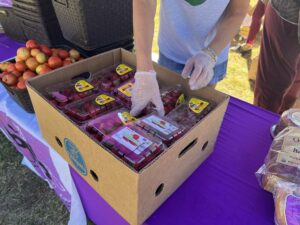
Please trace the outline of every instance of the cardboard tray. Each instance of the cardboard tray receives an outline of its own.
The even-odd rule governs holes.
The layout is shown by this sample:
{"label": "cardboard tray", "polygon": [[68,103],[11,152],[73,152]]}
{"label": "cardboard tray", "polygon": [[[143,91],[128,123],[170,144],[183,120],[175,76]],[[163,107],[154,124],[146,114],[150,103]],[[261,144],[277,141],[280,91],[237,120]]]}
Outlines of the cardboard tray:
{"label": "cardboard tray", "polygon": [[133,170],[91,139],[70,120],[46,101],[43,95],[44,88],[49,85],[69,79],[79,74],[87,71],[94,73],[102,69],[121,62],[135,67],[135,55],[122,49],[116,49],[87,59],[65,68],[56,70],[46,75],[32,79],[28,83],[28,88],[43,136],[52,147],[79,172],[84,179],[123,217],[131,224],[141,224],[174,192],[213,151],[215,143],[229,100],[229,96],[209,88],[196,91],[190,91],[187,82],[178,75],[154,63],[160,85],[167,86],[173,86],[179,83],[183,86],[185,93],[189,96],[202,97],[213,101],[217,104],[216,108],[154,161],[138,173]]}

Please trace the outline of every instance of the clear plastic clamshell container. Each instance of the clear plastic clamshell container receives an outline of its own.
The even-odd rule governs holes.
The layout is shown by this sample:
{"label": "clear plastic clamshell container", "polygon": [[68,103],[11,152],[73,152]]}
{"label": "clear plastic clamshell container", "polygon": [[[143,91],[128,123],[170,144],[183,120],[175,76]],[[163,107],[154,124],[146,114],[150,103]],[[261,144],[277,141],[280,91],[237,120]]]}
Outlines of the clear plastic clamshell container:
{"label": "clear plastic clamshell container", "polygon": [[81,99],[85,98],[94,94],[97,92],[97,88],[91,84],[90,79],[90,75],[88,72],[78,76],[76,79],[69,80],[52,86],[46,89],[46,94],[48,98],[52,104],[60,109],[64,108],[66,105]]}
{"label": "clear plastic clamshell container", "polygon": [[182,89],[181,85],[177,85],[177,86],[166,89],[163,89],[161,92],[162,101],[164,106],[165,114],[166,115],[174,109],[185,101],[185,96]]}
{"label": "clear plastic clamshell container", "polygon": [[157,115],[154,113],[142,118],[136,122],[137,127],[138,126],[147,132],[159,138],[163,141],[163,143],[169,146],[181,137],[183,136],[187,129],[184,126],[177,123],[173,121],[166,117],[161,117]]}
{"label": "clear plastic clamshell container", "polygon": [[134,125],[126,125],[126,126],[119,128],[109,135],[104,137],[102,141],[102,145],[108,149],[134,169],[138,171],[143,168],[153,160],[160,154],[162,153],[165,147],[161,140],[145,132],[141,129]]}
{"label": "clear plastic clamshell container", "polygon": [[214,103],[207,100],[202,99],[198,98],[190,98],[189,101],[182,104],[168,114],[166,117],[178,123],[179,124],[183,125],[188,128],[188,129],[192,127],[202,119],[211,111],[214,109],[215,105]]}
{"label": "clear plastic clamshell container", "polygon": [[[169,113],[185,101],[185,96],[183,92],[182,87],[181,85],[176,85],[175,87],[165,88],[164,87],[161,91],[161,98],[164,106],[165,114],[166,115]],[[155,107],[151,102],[146,108],[146,111],[148,114],[154,111]]]}
{"label": "clear plastic clamshell container", "polygon": [[93,77],[92,84],[97,87],[103,91],[110,93],[111,93],[118,87],[123,83],[129,80],[130,79],[134,78],[135,72],[133,68],[129,66],[124,64],[120,64],[120,65],[113,66],[105,69],[93,75]]}
{"label": "clear plastic clamshell container", "polygon": [[115,89],[114,93],[121,101],[126,108],[130,109],[132,104],[131,102],[132,90],[134,83],[134,79],[132,79],[127,82],[121,85]]}
{"label": "clear plastic clamshell container", "polygon": [[108,135],[121,127],[131,123],[137,120],[135,117],[131,116],[128,110],[124,108],[119,109],[106,114],[93,120],[89,121],[86,127],[87,132],[91,134],[96,134],[96,132],[98,136],[101,136]]}
{"label": "clear plastic clamshell container", "polygon": [[97,93],[99,94],[93,95],[91,96],[79,101],[73,102],[75,103],[70,104],[65,107],[66,114],[74,121],[80,124],[92,119],[93,119],[113,110],[120,108],[120,105],[115,98],[107,94],[101,93]]}

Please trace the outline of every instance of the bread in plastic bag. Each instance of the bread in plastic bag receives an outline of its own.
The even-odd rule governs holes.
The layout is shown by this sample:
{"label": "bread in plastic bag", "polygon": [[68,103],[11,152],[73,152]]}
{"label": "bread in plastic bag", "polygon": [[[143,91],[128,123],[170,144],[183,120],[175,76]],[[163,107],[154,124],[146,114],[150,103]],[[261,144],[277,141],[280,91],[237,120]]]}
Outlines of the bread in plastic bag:
{"label": "bread in plastic bag", "polygon": [[265,164],[258,170],[257,175],[259,182],[263,189],[273,194],[275,206],[275,221],[277,225],[300,225],[300,128],[294,126],[288,126],[279,133],[275,138],[265,160]]}
{"label": "bread in plastic bag", "polygon": [[300,129],[300,108],[293,108],[295,109],[290,109],[284,112],[281,117],[280,120],[276,126],[274,133],[276,135],[287,127],[290,126],[299,127]]}

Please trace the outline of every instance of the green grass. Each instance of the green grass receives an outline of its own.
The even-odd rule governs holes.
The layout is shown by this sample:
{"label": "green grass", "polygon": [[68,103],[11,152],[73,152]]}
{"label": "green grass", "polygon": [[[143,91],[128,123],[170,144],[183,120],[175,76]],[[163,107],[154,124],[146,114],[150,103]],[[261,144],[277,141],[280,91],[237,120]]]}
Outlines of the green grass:
{"label": "green grass", "polygon": [[41,179],[27,168],[21,165],[22,156],[11,144],[0,131],[0,210],[0,225],[7,225],[66,225],[69,218],[69,213],[53,190],[49,188],[48,184]]}

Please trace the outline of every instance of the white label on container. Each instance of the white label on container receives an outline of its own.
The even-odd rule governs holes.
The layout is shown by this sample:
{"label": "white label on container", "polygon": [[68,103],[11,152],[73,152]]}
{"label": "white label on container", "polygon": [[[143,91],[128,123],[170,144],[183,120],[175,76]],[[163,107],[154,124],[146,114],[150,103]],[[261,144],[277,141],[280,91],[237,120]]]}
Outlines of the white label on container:
{"label": "white label on container", "polygon": [[294,167],[300,167],[300,136],[286,136],[284,139],[281,152],[278,152],[277,160],[275,160],[279,163],[280,163]]}
{"label": "white label on container", "polygon": [[112,138],[124,146],[131,151],[138,155],[140,154],[146,149],[153,144],[151,141],[137,133],[129,128],[126,127],[124,128],[113,135]]}
{"label": "white label on container", "polygon": [[143,118],[143,122],[155,129],[161,132],[166,135],[170,135],[171,134],[177,130],[178,130],[178,128],[170,123],[154,115],[152,115],[148,117],[144,119]]}

